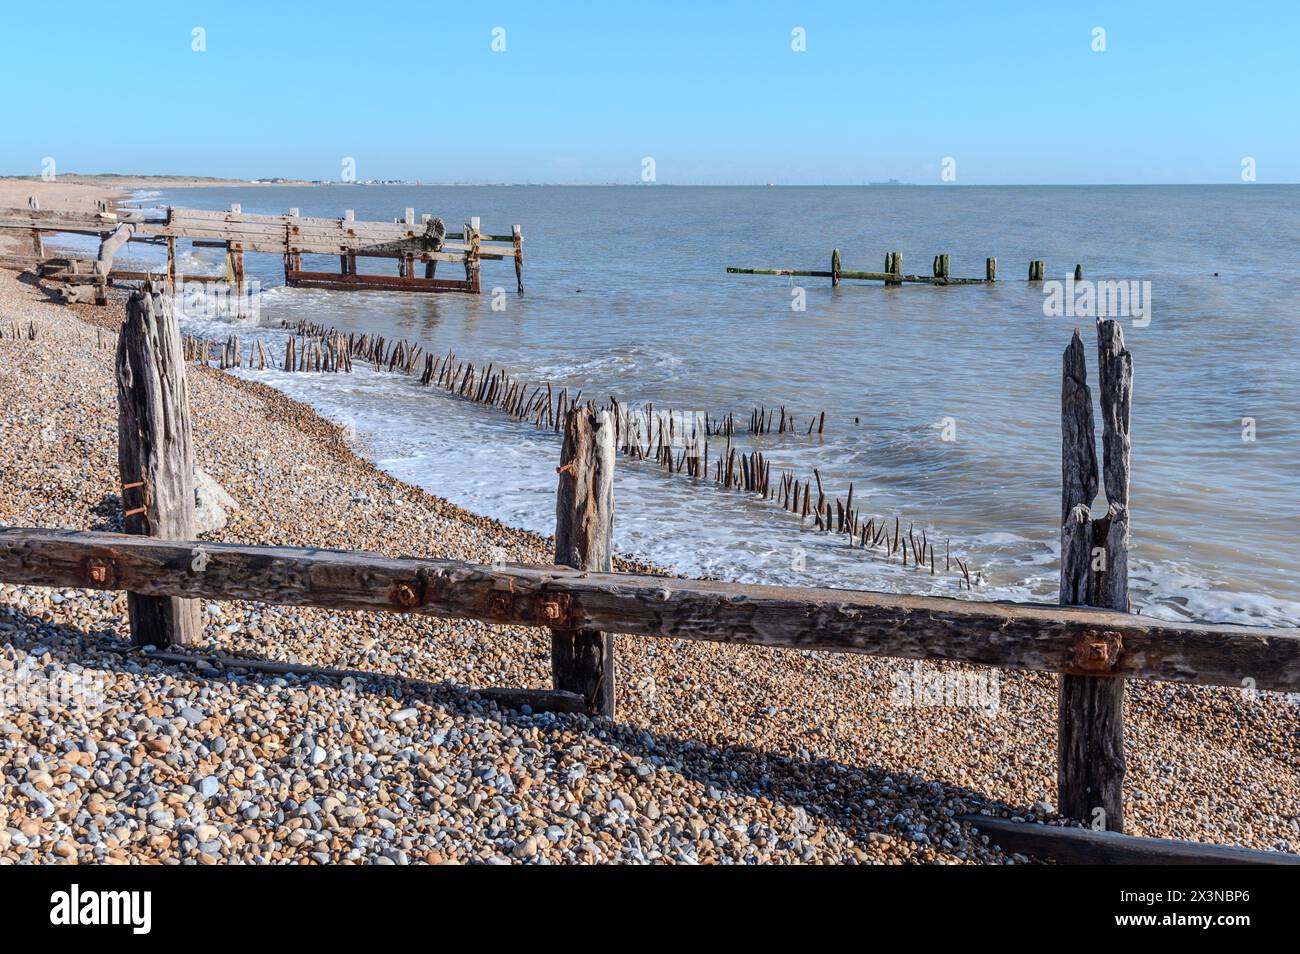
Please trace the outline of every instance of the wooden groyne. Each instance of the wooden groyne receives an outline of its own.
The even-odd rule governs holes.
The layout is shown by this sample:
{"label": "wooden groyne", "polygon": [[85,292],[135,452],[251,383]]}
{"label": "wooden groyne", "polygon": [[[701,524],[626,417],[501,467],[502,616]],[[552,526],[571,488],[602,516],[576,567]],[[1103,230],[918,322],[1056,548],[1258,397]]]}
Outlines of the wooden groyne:
{"label": "wooden groyne", "polygon": [[[796,517],[803,528],[840,535],[848,545],[866,554],[934,575],[953,573],[960,589],[972,590],[983,582],[983,573],[952,552],[945,539],[942,559],[927,531],[899,517],[865,513],[855,505],[852,482],[845,497],[828,495],[817,468],[809,479],[779,468],[774,478],[771,459],[760,449],[745,450],[733,442],[738,429],[736,414],[714,415],[623,403],[611,395],[605,404],[583,399],[583,390],[516,380],[493,361],[484,366],[461,360],[452,351],[440,356],[424,353],[418,343],[362,334],[349,334],[306,321],[281,324],[304,342],[337,342],[374,369],[412,376],[423,360],[419,381],[468,402],[489,407],[540,430],[561,434],[566,413],[576,406],[611,412],[616,450],[629,459],[651,463],[670,475],[691,478],[697,483],[757,497]],[[824,410],[803,418],[784,408],[755,407],[749,414],[747,431],[751,436],[786,435],[793,439],[824,435],[827,417]],[[305,370],[340,370],[310,366]],[[286,368],[295,369],[286,355]]]}
{"label": "wooden groyne", "polygon": [[[950,274],[950,254],[942,253],[934,256],[930,275],[903,273],[902,252],[894,251],[886,253],[883,271],[856,270],[842,269],[839,249],[833,249],[831,259],[831,267],[827,270],[809,270],[803,269],[726,267],[726,273],[733,274],[828,278],[835,287],[843,280],[855,280],[881,282],[888,287],[906,284],[947,285],[965,285],[992,284],[997,282],[997,257],[986,258],[984,277],[955,277]],[[1029,263],[1028,281],[1032,282],[1045,280],[1045,261],[1034,260]],[[1076,280],[1082,280],[1082,265],[1075,265]]]}
{"label": "wooden groyne", "polygon": [[824,436],[828,416],[824,410],[803,417],[783,407],[754,407],[746,417],[734,413],[686,412],[647,404],[629,405],[610,395],[605,404],[583,399],[583,390],[515,380],[493,361],[484,366],[461,360],[452,352],[438,356],[426,353],[418,343],[362,333],[345,333],[316,323],[284,321],[280,326],[291,333],[280,365],[258,341],[248,345],[246,359],[237,335],[219,341],[185,338],[186,359],[221,368],[277,369],[293,372],[351,372],[356,358],[377,371],[413,376],[419,368],[419,384],[437,388],[461,400],[492,408],[536,429],[560,434],[567,411],[580,406],[612,412],[617,452],[630,459],[654,465],[667,474],[760,498],[797,518],[802,528],[841,535],[847,544],[871,556],[935,575],[954,573],[959,588],[972,590],[983,582],[984,573],[951,551],[945,539],[942,559],[929,532],[900,517],[866,513],[854,505],[854,485],[850,483],[845,497],[827,495],[817,468],[809,479],[779,467],[774,478],[771,458],[760,449],[745,450],[733,441],[739,433],[762,438],[773,434],[794,439]]}
{"label": "wooden groyne", "polygon": [[[43,210],[33,198],[28,209],[0,209],[0,228],[32,235],[31,253],[0,259],[0,266],[28,270],[64,287],[69,300],[93,300],[99,304],[107,303],[107,288],[115,281],[160,280],[173,290],[177,282],[227,282],[242,299],[246,287],[245,253],[281,254],[286,285],[335,289],[481,293],[481,262],[512,260],[518,293],[523,294],[523,233],[518,224],[507,234],[484,234],[475,216],[458,231],[449,231],[442,219],[407,208],[403,217],[386,222],[356,220],[351,209],[338,218],[303,217],[295,207],[283,215],[245,213],[237,203],[224,212],[167,207],[165,215],[110,211],[102,202],[99,211]],[[42,235],[59,232],[99,236],[101,246],[95,259],[46,258]],[[226,253],[223,275],[181,275],[177,262],[178,243],[188,241],[196,248],[223,248]],[[114,257],[129,242],[166,246],[167,265],[158,273],[115,269]],[[368,274],[358,271],[358,259],[391,259],[397,262],[397,275]],[[329,255],[339,258],[338,272],[303,269],[303,255]],[[464,277],[437,277],[439,262],[463,267]]]}

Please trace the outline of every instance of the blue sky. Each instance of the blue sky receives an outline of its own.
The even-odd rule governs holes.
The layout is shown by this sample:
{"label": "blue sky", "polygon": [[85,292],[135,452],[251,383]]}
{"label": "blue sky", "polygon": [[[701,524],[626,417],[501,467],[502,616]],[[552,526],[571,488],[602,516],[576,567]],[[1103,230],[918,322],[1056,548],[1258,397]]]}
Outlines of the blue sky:
{"label": "blue sky", "polygon": [[[24,5],[7,8],[0,50],[8,124],[0,149],[0,174],[36,174],[49,156],[59,172],[177,173],[245,177],[340,178],[344,157],[355,158],[357,177],[435,181],[636,182],[648,155],[660,184],[849,184],[889,178],[940,185],[944,158],[954,158],[957,184],[1050,183],[1240,182],[1243,157],[1254,158],[1259,182],[1300,182],[1299,4],[1119,3],[707,3],[526,3],[292,4],[267,2]],[[795,27],[806,30],[806,52],[791,49]],[[207,51],[192,51],[193,29],[205,30]],[[496,27],[505,29],[505,51],[491,50]],[[1095,27],[1105,29],[1105,52],[1093,51]]]}

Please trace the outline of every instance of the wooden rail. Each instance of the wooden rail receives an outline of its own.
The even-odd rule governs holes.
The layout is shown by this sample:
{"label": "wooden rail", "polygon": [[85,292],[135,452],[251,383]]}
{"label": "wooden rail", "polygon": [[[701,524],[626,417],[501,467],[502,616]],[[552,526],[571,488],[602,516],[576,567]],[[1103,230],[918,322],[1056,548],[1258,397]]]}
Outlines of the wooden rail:
{"label": "wooden rail", "polygon": [[[101,236],[101,249],[89,280],[66,268],[55,269],[50,277],[75,285],[100,283],[96,301],[107,301],[101,289],[112,280],[137,277],[111,268],[114,250],[129,241],[165,245],[168,252],[167,281],[177,280],[176,242],[188,240],[198,247],[224,247],[227,252],[227,276],[242,296],[245,252],[275,253],[283,256],[285,279],[288,285],[356,290],[375,289],[427,292],[481,292],[481,261],[513,260],[518,293],[522,293],[523,235],[518,224],[507,234],[482,234],[477,216],[456,232],[448,232],[441,220],[425,215],[417,222],[414,209],[407,209],[403,218],[394,222],[358,221],[350,210],[338,218],[306,217],[293,208],[285,215],[244,213],[237,203],[225,212],[169,207],[161,218],[140,212],[81,212],[65,210],[0,209],[0,229],[24,230],[38,237],[42,232],[63,232]],[[398,261],[397,276],[357,273],[356,258],[386,258]],[[301,257],[305,254],[339,256],[340,272],[303,271]],[[464,268],[464,278],[435,278],[438,262],[458,264]],[[34,259],[38,266],[44,254],[38,245]],[[416,275],[417,262],[425,265],[423,277]]]}
{"label": "wooden rail", "polygon": [[1132,836],[1110,831],[1019,822],[984,815],[968,815],[957,818],[988,837],[1005,851],[1052,859],[1069,864],[1214,865],[1300,865],[1300,855],[1278,851],[1266,851],[1230,846],[1157,838]]}
{"label": "wooden rail", "polygon": [[[1300,691],[1300,632],[1294,630],[1180,623],[1098,609],[818,588],[780,587],[577,570],[563,566],[491,565],[441,559],[394,558],[362,552],[185,541],[88,531],[0,528],[0,581],[42,586],[124,590],[152,596],[237,600],[360,611],[390,611],[502,623],[785,648],[952,661],[1006,668],[1240,687],[1248,676],[1259,690]],[[1090,642],[1104,634],[1118,641],[1121,649],[1101,668],[1085,652]]]}

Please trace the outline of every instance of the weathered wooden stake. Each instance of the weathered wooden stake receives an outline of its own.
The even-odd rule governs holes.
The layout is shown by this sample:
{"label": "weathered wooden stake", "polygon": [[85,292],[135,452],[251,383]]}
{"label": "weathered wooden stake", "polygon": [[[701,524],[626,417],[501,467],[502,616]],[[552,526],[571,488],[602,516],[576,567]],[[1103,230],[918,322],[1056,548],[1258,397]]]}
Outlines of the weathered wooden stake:
{"label": "weathered wooden stake", "polygon": [[[566,416],[557,495],[555,553],[556,563],[587,571],[606,572],[612,571],[612,540],[614,520],[613,478],[615,452],[614,423],[608,411],[579,406],[571,409]],[[552,633],[552,664],[553,688],[577,693],[585,699],[588,714],[615,716],[614,635],[592,630],[555,628]],[[557,615],[562,605],[556,604]]]}
{"label": "weathered wooden stake", "polygon": [[[902,276],[902,263],[901,252],[894,251],[887,253],[886,258],[885,271],[896,276]],[[898,285],[902,283],[901,278],[894,280],[886,280],[885,285]]]}
{"label": "weathered wooden stake", "polygon": [[840,282],[841,264],[841,259],[839,249],[833,249],[831,260],[831,273],[833,287],[837,286]]}
{"label": "weathered wooden stake", "polygon": [[512,237],[515,254],[515,267],[517,282],[517,293],[522,295],[524,292],[524,286],[522,277],[523,259],[522,245],[523,241],[521,226],[516,224],[512,226]]}
{"label": "weathered wooden stake", "polygon": [[481,292],[480,257],[481,238],[480,225],[480,218],[476,216],[471,218],[465,229],[466,243],[469,247],[466,253],[465,263],[467,280],[470,284],[470,292],[477,293]]}
{"label": "weathered wooden stake", "polygon": [[[1083,342],[1077,329],[1063,357],[1062,417],[1062,540],[1060,604],[1083,605],[1127,611],[1129,607],[1127,580],[1129,525],[1129,421],[1133,382],[1131,354],[1125,349],[1120,325],[1112,320],[1098,323],[1100,397],[1103,417],[1103,472],[1108,514],[1094,521],[1089,509],[1099,486],[1092,407]],[[1062,815],[1111,831],[1123,831],[1122,785],[1125,768],[1123,745],[1123,679],[1108,674],[1124,649],[1121,638],[1112,632],[1086,632],[1075,647],[1075,664],[1081,675],[1061,675],[1058,699],[1058,809]]]}
{"label": "weathered wooden stake", "polygon": [[[33,253],[38,263],[45,258],[45,253],[41,231],[37,228],[33,228],[31,232],[31,236],[33,248]],[[39,199],[34,195],[29,197],[29,208],[34,211],[40,211],[40,206]]]}
{"label": "weathered wooden stake", "polygon": [[1076,264],[1074,275],[1074,279],[1076,282],[1080,282],[1084,280],[1084,274],[1082,264]]}
{"label": "weathered wooden stake", "polygon": [[[170,298],[146,284],[144,292],[133,293],[127,304],[127,318],[120,331],[116,357],[116,371],[119,411],[119,465],[126,532],[175,540],[193,540],[195,499],[193,480],[194,459],[181,339]],[[132,641],[137,645],[190,645],[200,633],[199,605],[197,600],[127,594]],[[202,573],[202,552],[196,549],[193,570]],[[89,573],[112,574],[111,566],[91,567]]]}
{"label": "weathered wooden stake", "polygon": [[992,283],[996,281],[997,265],[997,261],[996,257],[990,257],[986,259],[986,281]]}

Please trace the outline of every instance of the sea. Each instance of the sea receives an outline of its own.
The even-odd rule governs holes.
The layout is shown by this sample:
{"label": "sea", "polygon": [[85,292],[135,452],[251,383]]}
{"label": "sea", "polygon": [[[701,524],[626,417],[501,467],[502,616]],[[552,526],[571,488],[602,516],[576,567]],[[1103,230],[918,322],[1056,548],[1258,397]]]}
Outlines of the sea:
{"label": "sea", "polygon": [[[518,295],[510,261],[482,263],[483,295],[332,291],[286,288],[280,255],[248,254],[248,277],[257,283],[256,318],[186,314],[186,333],[264,341],[271,354],[283,357],[287,323],[309,322],[396,339],[605,401],[738,419],[737,443],[804,481],[816,470],[828,495],[844,498],[851,484],[861,515],[925,536],[936,550],[935,573],[822,532],[770,502],[622,457],[615,468],[617,550],[691,576],[993,599],[1056,601],[1059,571],[1061,355],[1077,327],[1084,336],[1096,393],[1096,306],[1072,279],[1079,264],[1086,282],[1120,282],[1133,293],[1127,310],[1111,297],[1133,358],[1131,591],[1134,611],[1167,619],[1300,626],[1300,209],[1300,186],[941,187],[405,186],[268,186],[137,192],[126,205],[149,209],[171,206],[311,215],[391,221],[409,208],[443,218],[452,232],[477,215],[484,233],[524,232],[524,294]],[[352,375],[242,369],[237,373],[273,386],[344,426],[357,450],[394,476],[476,512],[543,534],[553,532],[558,436],[357,360]],[[727,273],[727,267],[827,270],[835,248],[845,269],[882,270],[887,251],[899,251],[905,273],[931,274],[934,255],[948,254],[953,277],[984,277],[986,258],[997,257],[997,283],[946,287]],[[793,434],[744,434],[754,407],[784,409],[801,422]],[[184,249],[185,272],[222,272],[221,249]],[[161,263],[160,249],[132,245],[128,257],[151,268]],[[396,274],[396,262],[362,259],[361,271]],[[306,269],[338,270],[337,258],[306,256]],[[1046,283],[1026,282],[1030,260],[1045,261]],[[825,411],[825,429],[806,434],[807,421]]]}

